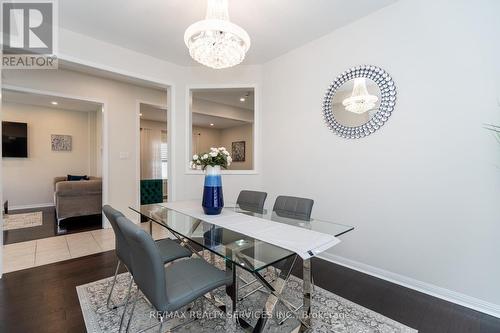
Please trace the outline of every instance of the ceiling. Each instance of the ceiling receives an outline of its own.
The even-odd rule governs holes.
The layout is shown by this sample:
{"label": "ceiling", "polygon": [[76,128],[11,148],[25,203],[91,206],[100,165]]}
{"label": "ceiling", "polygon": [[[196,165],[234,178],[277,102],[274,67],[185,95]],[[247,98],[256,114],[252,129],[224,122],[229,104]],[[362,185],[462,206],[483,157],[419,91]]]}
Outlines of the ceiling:
{"label": "ceiling", "polygon": [[[216,89],[198,89],[192,90],[194,99],[200,99],[222,104],[228,105],[249,110],[254,110],[254,95],[253,88],[218,88]],[[245,98],[245,101],[240,101],[240,98]]]}
{"label": "ceiling", "polygon": [[[228,128],[245,125],[246,124],[250,124],[251,122],[242,121],[228,118],[220,117],[209,115],[198,113],[192,113],[192,122],[193,126],[205,128],[222,129]],[[213,123],[213,126],[209,125]]]}
{"label": "ceiling", "polygon": [[[146,1],[128,0],[67,0],[59,2],[60,27],[98,39],[181,65],[195,65],[183,41],[184,31],[189,25],[205,17],[206,0],[150,0]],[[245,29],[252,39],[252,44],[244,64],[260,64],[266,62],[291,50],[397,1],[397,0],[235,0],[229,0],[229,10],[230,20]]]}
{"label": "ceiling", "polygon": [[61,69],[74,71],[89,75],[116,81],[147,88],[154,89],[163,93],[167,94],[167,86],[159,83],[125,75],[107,70],[101,68],[97,68],[82,64],[78,63],[71,62],[67,60],[59,59],[58,62],[58,69]]}
{"label": "ceiling", "polygon": [[143,120],[147,120],[161,122],[167,122],[167,109],[153,105],[145,103],[140,103],[140,107],[141,119]]}
{"label": "ceiling", "polygon": [[[254,97],[253,88],[223,88],[219,89],[197,89],[193,91],[193,98],[206,100],[217,103],[233,106],[247,110],[253,111],[254,103]],[[220,117],[194,112],[192,116],[192,121],[194,126],[208,128],[221,129],[244,125],[250,122],[233,119],[229,117]],[[140,103],[141,120],[147,120],[161,122],[167,122],[167,109],[158,106],[145,103]],[[240,98],[245,97],[245,101],[241,103]]]}
{"label": "ceiling", "polygon": [[[101,104],[93,102],[81,100],[51,96],[11,90],[2,89],[2,101],[7,102],[31,105],[63,110],[88,112],[93,111],[101,111]],[[58,102],[57,106],[52,104],[53,101]]]}
{"label": "ceiling", "polygon": [[[192,113],[192,122],[193,126],[205,128],[222,129],[245,125],[251,122],[242,121],[228,118],[209,115],[198,113]],[[149,104],[141,103],[140,106],[141,120],[146,120],[151,121],[162,122],[167,123],[167,109],[162,108]],[[209,125],[213,123],[213,126]]]}

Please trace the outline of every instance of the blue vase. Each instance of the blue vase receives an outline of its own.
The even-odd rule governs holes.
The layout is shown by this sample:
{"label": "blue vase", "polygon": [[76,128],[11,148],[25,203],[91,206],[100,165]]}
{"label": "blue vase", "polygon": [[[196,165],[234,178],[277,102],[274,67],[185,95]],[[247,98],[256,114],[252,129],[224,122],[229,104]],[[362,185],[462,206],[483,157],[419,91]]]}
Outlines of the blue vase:
{"label": "blue vase", "polygon": [[220,214],[224,205],[223,198],[222,184],[221,177],[221,171],[220,166],[207,166],[206,171],[203,194],[202,205],[205,214],[210,215],[216,215]]}

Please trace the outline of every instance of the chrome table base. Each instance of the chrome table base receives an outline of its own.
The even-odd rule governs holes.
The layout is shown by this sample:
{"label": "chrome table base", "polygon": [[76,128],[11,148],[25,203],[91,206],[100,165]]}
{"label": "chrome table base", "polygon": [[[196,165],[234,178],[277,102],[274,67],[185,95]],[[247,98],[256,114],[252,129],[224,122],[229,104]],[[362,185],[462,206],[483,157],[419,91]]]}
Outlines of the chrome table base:
{"label": "chrome table base", "polygon": [[[261,275],[257,272],[251,272],[254,277],[261,283],[262,287],[268,296],[262,311],[259,316],[257,323],[253,328],[245,319],[238,317],[238,311],[237,304],[240,299],[238,295],[238,289],[237,266],[226,260],[226,267],[228,274],[232,274],[234,283],[226,288],[226,292],[231,298],[236,321],[246,332],[259,333],[265,331],[268,320],[273,316],[276,305],[279,301],[290,311],[297,314],[297,318],[300,322],[300,326],[296,332],[305,332],[309,330],[311,326],[311,319],[310,315],[311,311],[312,282],[311,265],[310,259],[303,260],[303,274],[304,278],[303,289],[303,298],[302,305],[296,307],[281,297],[297,258],[297,255],[287,258],[283,262],[282,268],[274,281],[269,282]],[[288,317],[279,323],[282,324]]]}

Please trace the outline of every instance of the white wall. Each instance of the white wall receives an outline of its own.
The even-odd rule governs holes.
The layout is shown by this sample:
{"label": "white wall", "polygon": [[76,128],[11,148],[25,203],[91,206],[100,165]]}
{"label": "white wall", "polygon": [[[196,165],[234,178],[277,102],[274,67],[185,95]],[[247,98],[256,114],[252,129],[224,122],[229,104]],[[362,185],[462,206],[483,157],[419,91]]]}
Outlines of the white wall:
{"label": "white wall", "polygon": [[250,122],[254,122],[254,114],[253,110],[246,109],[232,106],[224,104],[201,99],[196,97],[196,92],[194,92],[192,107],[192,112],[195,113],[204,114],[218,117],[225,118]]}
{"label": "white wall", "polygon": [[214,146],[220,147],[221,129],[198,127],[192,127],[192,146],[191,153],[192,155],[196,154],[200,154],[209,151],[211,147],[216,147]]}
{"label": "white wall", "polygon": [[[483,123],[499,123],[500,53],[498,39],[500,31],[500,1],[435,0],[419,1],[402,0],[396,3],[272,61],[264,65],[263,114],[263,189],[271,193],[267,203],[271,205],[277,193],[315,198],[314,217],[357,226],[355,231],[342,237],[343,242],[330,252],[359,264],[365,264],[418,281],[457,292],[468,300],[500,314],[500,248],[498,238],[500,234],[500,169],[499,146],[488,132],[481,127]],[[375,64],[392,74],[398,89],[398,100],[393,116],[375,135],[359,140],[345,140],[329,132],[322,119],[321,105],[324,92],[332,80],[346,69],[358,64]]]}
{"label": "white wall", "polygon": [[90,154],[89,163],[89,174],[99,177],[102,177],[102,155],[103,151],[102,142],[102,112],[93,112],[89,113],[88,123],[89,129],[89,156]]}
{"label": "white wall", "polygon": [[[23,122],[28,124],[28,158],[2,158],[2,164],[4,180],[2,185],[3,195],[9,202],[10,209],[22,208],[26,206],[39,206],[53,203],[53,178],[59,176],[65,176],[69,174],[78,175],[95,175],[89,168],[90,155],[91,151],[89,132],[89,117],[93,112],[72,111],[14,103],[2,102],[2,121],[8,121]],[[72,135],[72,152],[57,152],[51,150],[51,134]]]}
{"label": "white wall", "polygon": [[165,131],[166,133],[167,129],[167,122],[156,121],[143,119],[140,119],[140,127],[142,128],[146,128],[153,129],[160,132]]}

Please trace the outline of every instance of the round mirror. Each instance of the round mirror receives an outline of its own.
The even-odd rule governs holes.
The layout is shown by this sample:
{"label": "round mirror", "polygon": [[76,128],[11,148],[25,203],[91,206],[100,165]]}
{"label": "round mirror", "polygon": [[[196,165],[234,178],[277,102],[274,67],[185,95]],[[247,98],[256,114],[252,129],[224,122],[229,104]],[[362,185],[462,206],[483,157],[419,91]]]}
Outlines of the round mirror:
{"label": "round mirror", "polygon": [[344,83],[337,91],[333,97],[332,106],[332,113],[339,123],[348,127],[355,127],[360,126],[366,123],[374,116],[380,105],[381,95],[380,90],[375,82],[370,79],[364,78],[355,78]]}
{"label": "round mirror", "polygon": [[327,124],[330,129],[337,134],[343,137],[350,138],[360,138],[369,135],[382,126],[387,120],[394,108],[396,97],[396,89],[391,77],[383,70],[375,66],[371,66],[365,65],[352,68],[337,77],[327,90],[323,104],[323,113]]}

